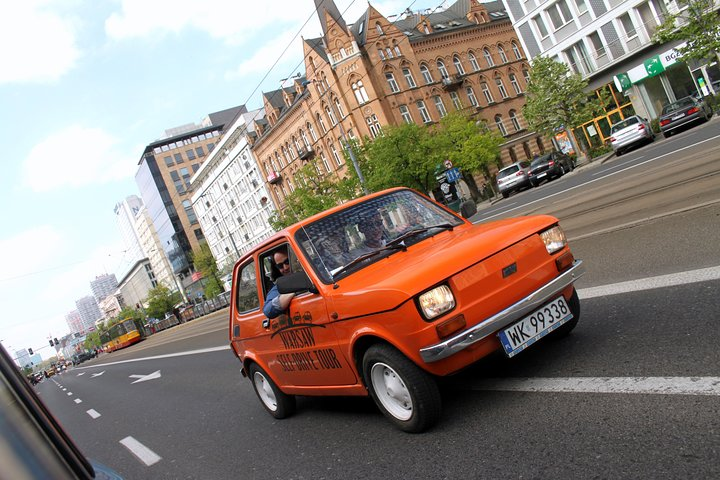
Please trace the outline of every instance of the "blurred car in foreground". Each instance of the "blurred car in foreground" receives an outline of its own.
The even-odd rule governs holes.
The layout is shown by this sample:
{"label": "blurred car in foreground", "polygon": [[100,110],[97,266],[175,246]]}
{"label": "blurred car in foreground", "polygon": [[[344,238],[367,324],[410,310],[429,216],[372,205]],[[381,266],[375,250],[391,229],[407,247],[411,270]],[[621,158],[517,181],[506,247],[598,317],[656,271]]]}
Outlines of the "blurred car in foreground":
{"label": "blurred car in foreground", "polygon": [[549,181],[552,179],[561,177],[566,173],[573,170],[575,165],[571,157],[561,152],[552,152],[536,158],[531,162],[529,172],[529,179],[534,188],[545,180]]}
{"label": "blurred car in foreground", "polygon": [[662,113],[659,119],[660,130],[665,137],[669,137],[681,128],[688,127],[697,124],[706,122],[713,116],[713,109],[702,99],[698,99],[688,96],[668,104],[663,107]]}
{"label": "blurred car in foreground", "polygon": [[524,161],[516,162],[503,168],[497,173],[497,188],[505,199],[513,192],[532,187],[529,177],[530,162]]}
{"label": "blurred car in foreground", "polygon": [[0,478],[15,479],[122,479],[117,473],[108,468],[90,461],[85,457],[55,419],[19,371],[4,348],[0,346],[0,420],[0,458],[2,462],[0,469]]}
{"label": "blurred car in foreground", "polygon": [[610,131],[611,136],[609,142],[616,155],[619,156],[628,149],[641,144],[649,143],[654,141],[654,134],[651,126],[647,119],[634,115],[627,118],[613,125]]}

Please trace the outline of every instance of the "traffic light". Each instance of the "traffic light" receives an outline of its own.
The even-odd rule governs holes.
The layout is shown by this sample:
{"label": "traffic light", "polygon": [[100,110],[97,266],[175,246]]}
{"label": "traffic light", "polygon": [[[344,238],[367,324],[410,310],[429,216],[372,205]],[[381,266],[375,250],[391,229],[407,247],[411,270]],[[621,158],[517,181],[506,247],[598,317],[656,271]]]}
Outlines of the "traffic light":
{"label": "traffic light", "polygon": [[49,339],[49,344],[52,348],[54,346],[53,341],[52,339]]}
{"label": "traffic light", "polygon": [[33,349],[32,348],[28,348],[28,352],[30,356],[31,355],[32,357],[33,353]]}
{"label": "traffic light", "polygon": [[57,338],[54,338],[54,343],[55,345],[59,345],[59,342]]}

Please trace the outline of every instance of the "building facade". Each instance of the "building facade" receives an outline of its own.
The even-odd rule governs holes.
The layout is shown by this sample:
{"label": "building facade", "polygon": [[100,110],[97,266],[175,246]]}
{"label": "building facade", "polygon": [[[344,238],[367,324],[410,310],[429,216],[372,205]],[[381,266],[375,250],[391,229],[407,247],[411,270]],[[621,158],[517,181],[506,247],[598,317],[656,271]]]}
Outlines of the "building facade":
{"label": "building facade", "polygon": [[135,218],[143,206],[142,200],[135,195],[131,195],[115,205],[114,210],[118,227],[125,247],[123,254],[121,263],[117,270],[119,276],[124,276],[128,269],[138,261],[145,256],[141,246],[138,232],[135,225]]}
{"label": "building facade", "polygon": [[95,329],[95,322],[102,319],[102,314],[98,306],[98,304],[94,296],[87,296],[80,299],[76,300],[75,304],[82,321],[82,331],[78,333],[85,333]]}
{"label": "building facade", "polygon": [[125,306],[142,309],[147,307],[147,302],[148,292],[152,289],[158,286],[158,280],[155,276],[150,260],[146,258],[137,262],[120,281],[118,290]]}
{"label": "building facade", "polygon": [[320,174],[343,176],[348,170],[342,150],[349,139],[374,138],[381,134],[383,125],[397,125],[403,122],[432,125],[454,110],[467,112],[499,132],[505,139],[498,164],[529,158],[552,147],[538,135],[527,130],[527,123],[522,115],[525,89],[530,65],[501,2],[480,3],[475,0],[459,0],[445,10],[417,13],[405,13],[391,21],[371,6],[353,25],[347,25],[332,0],[315,0],[323,31],[320,38],[303,40],[305,59],[305,76],[297,77],[292,85],[263,95],[266,120],[257,125],[258,138],[252,148],[261,166],[272,195],[279,208],[284,208],[284,199],[295,187],[295,175],[304,163],[312,161]]}
{"label": "building facade", "polygon": [[606,99],[604,114],[574,130],[578,140],[592,146],[603,145],[608,138],[611,126],[628,116],[637,114],[647,118],[658,118],[664,104],[689,95],[714,93],[713,86],[720,84],[720,70],[716,62],[706,65],[689,65],[682,62],[674,48],[677,44],[655,44],[652,40],[655,31],[670,13],[678,13],[680,6],[676,0],[590,0],[522,1],[504,0],[519,38],[530,57],[541,55],[566,63],[573,72],[580,74],[588,80],[590,88]]}
{"label": "building facade", "polygon": [[90,283],[91,291],[98,304],[106,297],[113,294],[117,290],[118,284],[116,276],[113,274],[105,274],[97,276]]}
{"label": "building facade", "polygon": [[204,235],[192,207],[189,193],[190,179],[216,145],[225,130],[239,114],[248,112],[245,106],[238,106],[208,115],[199,125],[188,125],[166,132],[166,137],[150,144],[146,147],[140,160],[136,180],[143,201],[154,226],[162,248],[167,256],[174,273],[183,284],[183,289],[194,295],[200,286],[194,284],[191,275],[194,271],[190,258],[191,251],[198,247]]}
{"label": "building facade", "polygon": [[78,310],[73,310],[65,315],[65,319],[69,329],[73,334],[82,334],[83,330],[83,324],[82,319]]}
{"label": "building facade", "polygon": [[274,211],[273,204],[250,147],[249,138],[255,138],[255,125],[264,119],[264,111],[260,109],[240,115],[234,123],[229,127],[216,147],[191,180],[192,206],[199,221],[209,247],[220,269],[231,266],[247,251],[255,244],[271,235],[274,231],[267,221]]}

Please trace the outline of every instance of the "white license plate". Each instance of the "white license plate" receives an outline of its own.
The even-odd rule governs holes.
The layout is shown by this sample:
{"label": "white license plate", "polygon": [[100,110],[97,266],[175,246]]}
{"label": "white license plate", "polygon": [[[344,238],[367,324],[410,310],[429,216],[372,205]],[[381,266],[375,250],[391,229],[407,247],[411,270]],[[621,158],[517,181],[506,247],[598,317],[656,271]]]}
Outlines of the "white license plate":
{"label": "white license plate", "polygon": [[676,115],[672,117],[672,120],[677,120],[682,118],[686,115],[683,113]]}
{"label": "white license plate", "polygon": [[539,174],[538,173],[537,178],[542,178],[546,176],[547,174],[545,171],[544,173]]}
{"label": "white license plate", "polygon": [[499,332],[498,336],[508,357],[512,357],[571,319],[573,316],[568,305],[563,296],[561,296],[542,307],[511,326]]}

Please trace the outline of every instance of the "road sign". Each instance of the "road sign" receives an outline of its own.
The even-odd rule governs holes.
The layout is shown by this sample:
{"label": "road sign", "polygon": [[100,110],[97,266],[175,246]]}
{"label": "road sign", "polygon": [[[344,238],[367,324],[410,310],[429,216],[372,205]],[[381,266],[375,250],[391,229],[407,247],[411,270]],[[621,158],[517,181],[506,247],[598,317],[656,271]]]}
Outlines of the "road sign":
{"label": "road sign", "polygon": [[447,158],[444,162],[444,165],[446,169],[451,169],[453,166],[452,162],[448,159]]}
{"label": "road sign", "polygon": [[446,173],[446,177],[448,182],[454,183],[458,181],[459,180],[461,176],[458,168],[450,168]]}

